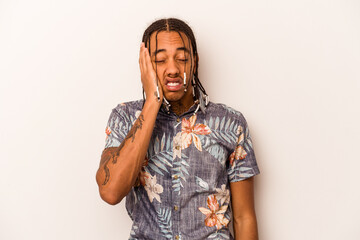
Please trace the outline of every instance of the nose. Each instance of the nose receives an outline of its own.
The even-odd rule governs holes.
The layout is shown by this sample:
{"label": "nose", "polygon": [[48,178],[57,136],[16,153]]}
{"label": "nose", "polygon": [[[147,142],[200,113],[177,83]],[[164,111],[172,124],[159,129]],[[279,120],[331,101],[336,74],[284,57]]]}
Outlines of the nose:
{"label": "nose", "polygon": [[177,76],[180,72],[179,66],[177,62],[173,59],[169,59],[166,70],[166,75],[175,76]]}

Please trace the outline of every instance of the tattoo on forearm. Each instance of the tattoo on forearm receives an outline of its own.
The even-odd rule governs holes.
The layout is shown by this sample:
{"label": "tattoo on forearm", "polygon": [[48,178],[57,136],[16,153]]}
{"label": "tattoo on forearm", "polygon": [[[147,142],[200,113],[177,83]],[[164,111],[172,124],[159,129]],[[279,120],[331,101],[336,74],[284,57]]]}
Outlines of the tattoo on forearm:
{"label": "tattoo on forearm", "polygon": [[126,138],[127,139],[132,138],[132,142],[134,141],[135,137],[135,133],[136,133],[138,129],[142,129],[142,124],[143,126],[144,117],[142,113],[138,118],[137,120],[131,129]]}
{"label": "tattoo on forearm", "polygon": [[113,161],[111,161],[114,165],[117,161],[117,157],[121,154],[119,154],[121,149],[122,149],[125,144],[125,139],[118,148],[114,148],[107,153],[105,154],[109,155],[105,157],[104,165],[105,177],[104,181],[102,185],[106,185],[109,180],[110,176],[110,171],[108,167],[108,164],[111,159]]}
{"label": "tattoo on forearm", "polygon": [[116,165],[118,157],[120,156],[120,152],[121,150],[124,146],[126,141],[131,138],[131,142],[133,142],[135,138],[135,135],[138,129],[142,129],[143,121],[144,123],[144,117],[142,113],[138,118],[125,138],[118,148],[114,148],[114,151],[110,150],[109,151],[105,153],[105,152],[102,154],[108,154],[102,158],[104,160],[99,164],[104,164],[105,178],[105,179],[102,185],[106,185],[109,180],[110,176],[110,171],[108,167],[109,160],[113,160],[111,162]]}

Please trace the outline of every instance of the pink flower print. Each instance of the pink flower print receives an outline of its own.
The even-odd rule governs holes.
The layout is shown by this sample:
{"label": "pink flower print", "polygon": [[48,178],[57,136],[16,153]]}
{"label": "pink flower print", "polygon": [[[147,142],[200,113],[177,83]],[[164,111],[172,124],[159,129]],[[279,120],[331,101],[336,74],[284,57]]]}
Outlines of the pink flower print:
{"label": "pink flower print", "polygon": [[236,160],[240,160],[244,159],[247,155],[247,154],[244,148],[240,145],[238,146],[237,146],[235,150],[229,157],[230,165],[233,166],[234,166],[235,159]]}
{"label": "pink flower print", "polygon": [[108,126],[105,131],[107,135],[110,135],[111,134],[111,130]]}
{"label": "pink flower print", "polygon": [[225,219],[224,214],[227,209],[228,205],[224,205],[220,207],[215,195],[210,195],[207,200],[207,204],[209,209],[201,207],[198,209],[205,215],[206,215],[205,221],[204,221],[206,226],[211,227],[216,226],[218,230],[219,229],[223,227],[222,226],[226,227],[230,220],[226,218]]}
{"label": "pink flower print", "polygon": [[194,141],[195,147],[200,151],[202,151],[202,147],[200,139],[197,135],[207,135],[211,133],[210,129],[207,125],[203,124],[195,124],[197,116],[193,115],[188,119],[183,118],[182,121],[182,125],[181,140],[182,144],[181,145],[181,149],[185,149],[191,145],[192,141]]}
{"label": "pink flower print", "polygon": [[150,202],[153,202],[154,198],[159,202],[161,203],[160,195],[163,191],[163,186],[157,183],[157,180],[156,175],[152,176],[152,175],[146,172],[143,172],[145,184],[144,187],[148,195]]}
{"label": "pink flower print", "polygon": [[225,184],[223,184],[222,183],[221,188],[217,188],[215,189],[217,193],[215,195],[219,202],[223,205],[225,202],[225,204],[229,204],[230,200],[230,193],[229,189],[227,189]]}
{"label": "pink flower print", "polygon": [[107,126],[105,130],[106,136],[106,140],[111,133],[111,130],[109,126]]}

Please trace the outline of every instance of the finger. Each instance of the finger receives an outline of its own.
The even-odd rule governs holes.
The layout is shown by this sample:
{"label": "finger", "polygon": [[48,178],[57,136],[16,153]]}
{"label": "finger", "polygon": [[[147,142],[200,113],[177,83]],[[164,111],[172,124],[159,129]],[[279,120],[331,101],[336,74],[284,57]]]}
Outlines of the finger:
{"label": "finger", "polygon": [[149,53],[150,52],[146,49],[148,48],[146,48],[145,60],[147,69],[152,69],[154,70],[151,60]]}
{"label": "finger", "polygon": [[146,70],[146,68],[144,58],[144,44],[142,43],[140,48],[140,52],[139,61],[141,72],[143,74],[145,74]]}
{"label": "finger", "polygon": [[142,73],[142,59],[141,61],[142,55],[142,49],[143,41],[140,45],[139,56],[139,66]]}
{"label": "finger", "polygon": [[142,44],[141,53],[141,61],[142,67],[144,71],[145,74],[147,70],[146,60],[145,57],[147,49],[145,48],[144,44]]}
{"label": "finger", "polygon": [[140,62],[142,53],[143,43],[144,42],[141,42],[139,50],[139,64]]}
{"label": "finger", "polygon": [[154,85],[155,83],[158,87],[160,85],[158,81],[157,74],[153,66],[150,56],[149,51],[147,50],[144,57],[145,59],[146,64],[146,68],[149,73],[149,74],[153,79]]}
{"label": "finger", "polygon": [[139,62],[140,64],[140,59],[142,47],[143,42],[141,42],[139,50]]}

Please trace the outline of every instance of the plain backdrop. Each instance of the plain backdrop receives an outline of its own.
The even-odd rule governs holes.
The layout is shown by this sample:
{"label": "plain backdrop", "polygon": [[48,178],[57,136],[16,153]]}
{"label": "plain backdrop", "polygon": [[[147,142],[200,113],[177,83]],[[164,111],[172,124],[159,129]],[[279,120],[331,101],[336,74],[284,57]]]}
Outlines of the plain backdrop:
{"label": "plain backdrop", "polygon": [[95,175],[105,143],[105,127],[111,111],[118,103],[142,98],[138,57],[142,33],[153,20],[165,17],[177,17],[186,21],[193,29],[197,39],[199,55],[199,76],[212,101],[224,103],[242,112],[248,121],[261,174],[256,177],[256,205],[260,240],[360,240],[359,146],[360,142],[360,2],[356,0],[313,0],[291,1],[286,0],[228,1],[157,1],[33,0],[0,0],[0,239],[9,240],[31,239],[56,240],[128,239],[131,223],[123,203],[111,207],[99,198]]}

